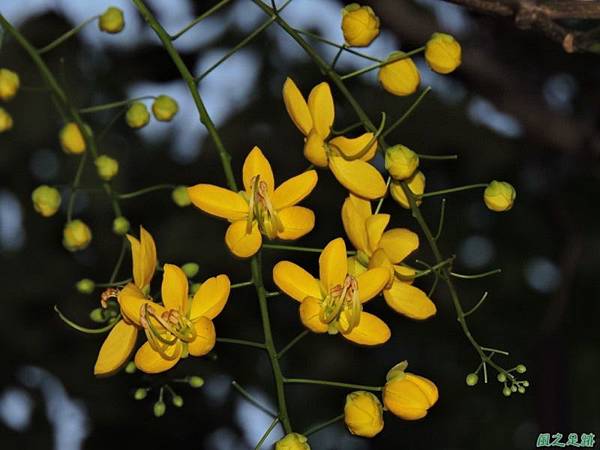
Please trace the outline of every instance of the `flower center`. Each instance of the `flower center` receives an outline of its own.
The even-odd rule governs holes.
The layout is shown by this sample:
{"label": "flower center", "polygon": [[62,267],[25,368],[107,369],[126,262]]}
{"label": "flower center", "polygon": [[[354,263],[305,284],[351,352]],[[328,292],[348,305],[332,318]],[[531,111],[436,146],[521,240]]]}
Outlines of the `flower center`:
{"label": "flower center", "polygon": [[277,213],[272,204],[268,191],[268,187],[265,181],[260,180],[260,175],[256,175],[252,180],[252,188],[249,203],[249,212],[247,222],[247,233],[251,232],[254,220],[257,220],[258,226],[261,233],[271,239],[276,238],[278,233],[283,231],[283,226],[278,217]]}
{"label": "flower center", "polygon": [[176,344],[178,340],[186,344],[193,341],[196,337],[196,331],[191,320],[179,311],[174,309],[167,310],[159,314],[149,303],[145,303],[141,306],[140,321],[148,341],[154,350],[161,354],[164,359],[171,359],[174,357],[167,354],[168,347]]}
{"label": "flower center", "polygon": [[328,333],[335,334],[339,331],[345,334],[349,333],[359,324],[362,307],[358,293],[358,286],[356,278],[348,274],[345,279],[343,285],[337,285],[332,288],[322,303],[319,317],[321,321],[329,326]]}

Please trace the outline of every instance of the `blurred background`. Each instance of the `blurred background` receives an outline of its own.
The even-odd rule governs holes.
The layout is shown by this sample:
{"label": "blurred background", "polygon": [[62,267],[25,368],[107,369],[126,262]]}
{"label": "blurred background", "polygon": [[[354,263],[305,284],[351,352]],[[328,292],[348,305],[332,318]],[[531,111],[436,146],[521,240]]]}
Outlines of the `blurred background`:
{"label": "blurred background", "polygon": [[[600,436],[600,336],[598,332],[600,239],[598,230],[600,70],[597,54],[565,52],[561,46],[536,31],[517,29],[511,19],[474,14],[459,6],[435,0],[374,0],[370,3],[382,20],[382,33],[365,52],[380,58],[397,49],[409,50],[423,45],[434,30],[454,34],[463,46],[463,65],[449,77],[432,73],[417,55],[423,85],[433,89],[415,113],[387,139],[426,154],[459,154],[457,161],[421,161],[429,191],[495,179],[511,181],[519,195],[512,211],[499,215],[484,208],[480,190],[449,195],[445,228],[440,243],[445,256],[457,254],[456,271],[472,274],[502,267],[502,274],[476,281],[456,280],[465,309],[475,304],[485,290],[490,292],[487,302],[468,319],[479,343],[511,352],[499,360],[507,369],[523,362],[531,384],[526,394],[503,397],[500,382],[467,387],[464,379],[480,362],[458,325],[452,304],[443,287],[436,291],[437,317],[419,324],[394,314],[381,300],[370,308],[389,323],[394,334],[388,344],[375,350],[354,347],[337,338],[309,335],[282,362],[285,374],[378,385],[392,365],[407,358],[410,370],[433,379],[440,389],[440,401],[423,421],[405,422],[385,413],[385,430],[373,440],[352,437],[340,422],[310,437],[313,449],[532,449],[539,433],[594,433]],[[269,406],[275,403],[269,364],[263,352],[219,344],[209,359],[189,358],[166,376],[147,378],[136,372],[98,380],[91,373],[103,336],[84,335],[64,325],[53,310],[54,305],[82,325],[94,327],[88,316],[100,297],[79,294],[73,286],[80,278],[108,281],[122,242],[111,232],[112,210],[104,194],[78,194],[74,215],[90,224],[95,239],[86,251],[70,254],[60,244],[66,209],[46,220],[32,210],[30,192],[41,183],[60,186],[66,195],[78,162],[60,151],[57,135],[62,123],[31,60],[11,38],[3,38],[0,65],[20,73],[23,89],[6,107],[15,120],[13,131],[0,135],[0,233],[1,295],[0,448],[9,449],[191,448],[213,450],[252,449],[272,420],[246,402],[230,385],[234,379]],[[0,11],[38,48],[112,4],[125,10],[126,30],[113,36],[100,33],[94,24],[44,57],[76,105],[83,107],[145,95],[169,94],[179,102],[180,112],[172,123],[151,122],[143,131],[133,131],[120,118],[98,144],[100,151],[118,159],[122,169],[114,184],[117,192],[128,192],[154,184],[225,183],[215,149],[198,119],[191,98],[165,51],[128,1],[0,0]],[[283,82],[289,74],[305,94],[323,78],[299,47],[274,25],[203,80],[199,90],[233,158],[236,175],[252,145],[259,145],[270,160],[280,181],[305,169],[301,138],[287,115],[280,95]],[[124,213],[135,229],[141,223],[156,237],[159,260],[182,264],[191,260],[200,264],[199,280],[226,271],[235,283],[249,279],[248,263],[232,259],[221,241],[227,224],[193,209],[174,206],[167,189],[123,202]],[[267,18],[248,0],[235,0],[175,42],[191,72],[199,75]],[[317,227],[299,244],[320,247],[343,232],[339,213],[345,194],[328,172],[322,171],[318,187],[304,203],[317,212]],[[345,390],[292,385],[287,390],[293,424],[299,431],[342,412]],[[292,25],[341,43],[339,0],[294,0],[282,14]],[[260,340],[262,331],[254,291],[236,288],[224,313],[215,321],[220,336]],[[400,116],[416,97],[393,97],[378,86],[375,72],[347,83],[373,119],[384,110],[392,120]],[[133,400],[133,391],[194,373],[207,382],[202,389],[172,384],[185,401],[183,408],[169,407],[159,420],[151,412],[158,391],[154,388],[144,401]],[[147,0],[166,30],[174,33],[217,2],[182,0]],[[294,301],[276,296],[270,303],[276,342],[281,347],[302,330]],[[272,263],[285,257],[316,271],[317,255],[264,251],[266,281]],[[393,214],[392,225],[419,229],[408,212],[387,199],[382,209]],[[348,104],[335,92],[338,129],[356,121]],[[84,116],[94,130],[103,130],[117,110]],[[363,67],[368,63],[344,53],[337,66],[341,74]],[[427,200],[422,207],[429,224],[437,225],[441,198]],[[311,41],[329,62],[336,53],[333,48]],[[90,163],[83,184],[94,187],[97,182]],[[424,240],[416,258],[433,261]],[[130,276],[128,254],[118,279]],[[433,279],[421,279],[418,285],[428,290]],[[277,428],[267,442],[282,436]]]}

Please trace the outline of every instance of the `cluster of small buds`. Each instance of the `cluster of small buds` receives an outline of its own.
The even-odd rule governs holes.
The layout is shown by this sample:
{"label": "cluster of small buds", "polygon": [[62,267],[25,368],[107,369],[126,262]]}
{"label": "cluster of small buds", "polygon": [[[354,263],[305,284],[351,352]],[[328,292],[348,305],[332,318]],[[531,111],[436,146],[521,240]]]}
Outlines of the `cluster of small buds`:
{"label": "cluster of small buds", "polygon": [[[525,373],[527,370],[525,365],[521,364],[507,371],[502,371],[497,374],[496,378],[499,383],[503,383],[502,394],[507,397],[517,392],[523,394],[526,392],[526,388],[529,387],[529,380],[519,380],[511,373],[514,372],[521,374]],[[479,376],[475,371],[474,373],[470,373],[466,376],[465,381],[468,386],[475,386],[479,381]]]}

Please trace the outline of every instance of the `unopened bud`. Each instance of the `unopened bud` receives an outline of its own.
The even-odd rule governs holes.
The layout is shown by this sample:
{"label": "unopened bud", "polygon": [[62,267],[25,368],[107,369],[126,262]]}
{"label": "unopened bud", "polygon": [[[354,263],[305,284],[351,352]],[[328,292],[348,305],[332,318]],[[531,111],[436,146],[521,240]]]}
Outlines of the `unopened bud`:
{"label": "unopened bud", "polygon": [[100,30],[107,33],[114,34],[118,33],[122,31],[125,25],[124,15],[122,10],[116,7],[111,6],[100,16],[98,25]]}
{"label": "unopened bud", "polygon": [[118,216],[120,217],[116,217],[113,221],[113,226],[112,228],[114,233],[118,235],[124,235],[128,232],[130,228],[130,224],[128,220],[124,217],[122,216]]}
{"label": "unopened bud", "polygon": [[434,33],[426,45],[425,54],[425,58],[427,63],[431,69],[438,73],[445,74],[452,72],[461,64],[461,46],[453,36],[443,33]]}
{"label": "unopened bud", "polygon": [[510,388],[507,386],[505,386],[502,391],[503,395],[507,397],[509,397],[512,393],[511,388]]}
{"label": "unopened bud", "polygon": [[506,377],[505,373],[501,372],[499,374],[498,372],[497,378],[498,382],[500,382],[502,383],[506,381],[507,377]]}
{"label": "unopened bud", "polygon": [[517,365],[515,370],[519,373],[522,374],[526,372],[527,370],[526,366],[522,364],[518,364],[520,365]]}
{"label": "unopened bud", "polygon": [[385,168],[395,180],[404,180],[409,178],[412,176],[419,165],[419,158],[417,154],[406,146],[399,144],[387,149],[385,155]]}
{"label": "unopened bud", "polygon": [[[147,389],[143,388],[139,388],[135,391],[134,396],[135,400],[142,400],[146,398],[147,394]],[[158,416],[156,413],[156,403],[154,407],[155,408],[155,412],[153,413]],[[163,409],[163,415],[164,413],[164,407]]]}
{"label": "unopened bud", "polygon": [[469,373],[466,377],[466,384],[469,386],[475,386],[478,382],[479,378],[477,374],[473,373]]}
{"label": "unopened bud", "polygon": [[487,207],[491,210],[498,212],[506,211],[511,209],[514,203],[516,196],[516,192],[513,186],[506,182],[501,182],[494,180],[486,187],[484,194],[484,201]]}
{"label": "unopened bud", "polygon": [[118,161],[105,155],[100,155],[95,161],[97,172],[100,178],[106,181],[110,180],[115,176],[116,176],[119,170],[119,166]]}
{"label": "unopened bud", "polygon": [[17,93],[20,85],[20,80],[18,74],[8,69],[2,68],[0,70],[0,101],[8,101],[12,99]]}
{"label": "unopened bud", "polygon": [[366,47],[378,36],[380,29],[380,23],[379,19],[375,14],[371,7],[367,6],[362,6],[356,3],[352,3],[342,9],[342,21],[341,26],[345,41],[349,46],[360,47]]}
{"label": "unopened bud", "polygon": [[13,121],[12,117],[5,109],[0,107],[0,133],[2,133],[12,129],[13,125]]}
{"label": "unopened bud", "polygon": [[91,231],[87,225],[80,220],[74,220],[67,223],[63,230],[63,245],[70,251],[84,250],[91,242],[92,236]]}
{"label": "unopened bud", "polygon": [[129,108],[126,114],[126,121],[128,125],[132,128],[137,129],[141,128],[145,126],[149,123],[150,118],[150,114],[147,108],[144,103],[138,102],[133,102]]}
{"label": "unopened bud", "polygon": [[199,269],[199,265],[196,263],[191,262],[185,264],[181,267],[183,271],[188,278],[193,278],[198,273]]}
{"label": "unopened bud", "polygon": [[165,414],[166,410],[166,404],[162,401],[158,401],[154,404],[153,408],[153,412],[156,418],[157,417],[161,417]]}
{"label": "unopened bud", "polygon": [[85,140],[81,131],[77,124],[73,122],[69,122],[64,126],[60,132],[59,136],[61,145],[63,151],[69,154],[79,154],[83,153],[86,149],[86,145]]}
{"label": "unopened bud", "polygon": [[131,361],[126,365],[125,370],[125,372],[128,374],[132,374],[136,372],[137,369],[135,363],[132,361]]}
{"label": "unopened bud", "polygon": [[181,396],[177,395],[172,397],[172,402],[174,406],[178,407],[182,407],[184,403],[183,399]]}
{"label": "unopened bud", "polygon": [[76,284],[76,288],[80,293],[85,294],[90,294],[94,291],[95,287],[95,284],[93,280],[86,278],[79,280]]}
{"label": "unopened bud", "polygon": [[388,56],[387,61],[392,60],[394,61],[384,65],[380,68],[378,76],[379,81],[384,89],[391,94],[398,96],[407,96],[413,94],[417,89],[420,83],[420,75],[418,70],[411,58],[407,57],[403,58],[404,52],[393,52]]}
{"label": "unopened bud", "polygon": [[157,120],[162,121],[171,121],[178,111],[178,104],[174,99],[169,96],[165,95],[159,95],[154,101],[152,106],[152,110],[154,115]]}
{"label": "unopened bud", "polygon": [[189,385],[194,388],[199,388],[203,386],[204,384],[204,380],[202,377],[196,376],[191,376],[190,378],[189,376],[188,383]]}
{"label": "unopened bud", "polygon": [[59,209],[61,202],[61,196],[58,190],[52,187],[45,185],[41,185],[34,190],[31,197],[35,211],[44,217],[49,217],[55,214]]}
{"label": "unopened bud", "polygon": [[101,308],[95,308],[90,312],[89,316],[92,321],[96,323],[102,323],[106,321],[106,316],[105,318],[104,310]]}
{"label": "unopened bud", "polygon": [[191,201],[189,197],[187,187],[185,186],[177,186],[172,192],[172,199],[177,206],[181,207],[185,207],[191,205]]}

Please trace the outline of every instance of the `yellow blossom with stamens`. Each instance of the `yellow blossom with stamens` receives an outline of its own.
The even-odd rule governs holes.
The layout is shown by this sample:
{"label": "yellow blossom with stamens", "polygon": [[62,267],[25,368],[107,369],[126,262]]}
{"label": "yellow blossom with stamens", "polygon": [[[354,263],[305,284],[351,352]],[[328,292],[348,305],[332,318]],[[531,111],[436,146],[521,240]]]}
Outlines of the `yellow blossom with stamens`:
{"label": "yellow blossom with stamens", "polygon": [[390,274],[389,283],[384,287],[383,294],[387,304],[397,312],[413,319],[424,320],[436,314],[436,306],[423,291],[411,285],[416,270],[402,264],[403,260],[416,250],[419,245],[419,239],[417,234],[405,228],[393,228],[385,231],[391,217],[387,214],[372,214],[370,202],[351,194],[345,201],[342,208],[342,219],[345,231],[357,251],[357,256],[349,258],[349,266],[353,275],[358,276],[375,267],[385,268]]}
{"label": "yellow blossom with stamens", "polygon": [[165,263],[161,294],[163,306],[153,303],[145,302],[138,296],[139,309],[132,312],[134,322],[143,328],[148,341],[140,347],[135,356],[135,364],[142,371],[148,373],[159,373],[171,369],[182,357],[193,356],[203,356],[212,350],[216,341],[216,332],[212,320],[220,314],[228,300],[230,289],[230,279],[225,275],[220,275],[208,279],[202,284],[190,302],[188,296],[189,283],[182,269],[175,265]]}
{"label": "yellow blossom with stamens", "polygon": [[242,258],[252,257],[262,245],[262,236],[272,239],[295,240],[307,234],[313,229],[315,221],[314,213],[310,209],[296,205],[312,192],[318,180],[316,171],[310,170],[287,180],[275,188],[274,176],[269,162],[258,147],[254,147],[245,159],[243,167],[243,179],[244,191],[236,192],[209,184],[199,184],[188,188],[187,192],[192,203],[201,210],[215,216],[229,220],[232,224],[228,227],[225,237],[225,242],[233,254]]}
{"label": "yellow blossom with stamens", "polygon": [[350,273],[348,269],[346,245],[342,238],[336,238],[327,244],[319,257],[320,274],[317,280],[301,267],[289,261],[280,261],[273,269],[273,281],[286,294],[300,303],[299,312],[302,323],[310,330],[316,333],[340,334],[345,338],[355,343],[370,346],[384,344],[391,336],[390,328],[381,319],[363,310],[363,304],[377,296],[389,281],[389,270],[382,268],[371,268],[356,276]]}
{"label": "yellow blossom with stamens", "polygon": [[156,269],[157,260],[155,243],[153,237],[144,228],[140,226],[140,240],[128,234],[127,237],[131,245],[133,282],[126,285],[124,289],[119,292],[117,299],[120,305],[122,317],[112,329],[106,338],[100,350],[94,369],[94,374],[99,376],[113,374],[126,362],[133,350],[137,337],[139,322],[135,321],[136,310],[139,310],[142,304],[151,303],[145,296]]}
{"label": "yellow blossom with stamens", "polygon": [[334,103],[328,82],[323,82],[313,87],[306,101],[292,79],[287,78],[283,87],[283,97],[286,108],[290,117],[301,133],[305,136],[304,155],[313,164],[318,167],[329,168],[340,183],[351,192],[364,198],[375,199],[383,197],[387,189],[385,181],[379,171],[372,165],[368,163],[376,154],[377,144],[373,133],[367,132],[355,138],[348,138],[343,136],[331,137],[335,113]]}

